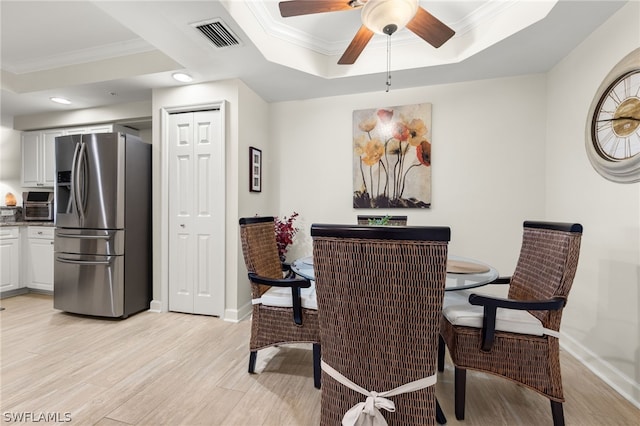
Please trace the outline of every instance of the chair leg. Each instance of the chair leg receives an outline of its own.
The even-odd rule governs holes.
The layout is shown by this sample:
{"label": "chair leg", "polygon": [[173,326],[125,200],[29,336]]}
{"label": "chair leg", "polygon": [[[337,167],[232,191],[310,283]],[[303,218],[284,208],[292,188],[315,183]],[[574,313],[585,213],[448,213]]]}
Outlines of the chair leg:
{"label": "chair leg", "polygon": [[565,425],[563,412],[563,406],[561,402],[559,402],[551,400],[551,406],[553,421],[554,426],[563,426]]}
{"label": "chair leg", "polygon": [[455,415],[458,420],[464,420],[465,410],[466,376],[466,369],[460,368],[456,366],[455,369],[454,383],[455,403]]}
{"label": "chair leg", "polygon": [[313,359],[314,381],[314,387],[320,390],[321,386],[321,345],[318,343],[313,343]]}
{"label": "chair leg", "polygon": [[257,351],[251,351],[250,354],[249,363],[248,372],[252,374],[254,373],[257,355]]}
{"label": "chair leg", "polygon": [[439,372],[443,372],[444,371],[445,363],[445,357],[446,345],[444,339],[439,334],[438,348],[438,352],[437,367]]}
{"label": "chair leg", "polygon": [[439,424],[443,425],[447,423],[446,417],[443,412],[437,398],[436,399],[436,422]]}

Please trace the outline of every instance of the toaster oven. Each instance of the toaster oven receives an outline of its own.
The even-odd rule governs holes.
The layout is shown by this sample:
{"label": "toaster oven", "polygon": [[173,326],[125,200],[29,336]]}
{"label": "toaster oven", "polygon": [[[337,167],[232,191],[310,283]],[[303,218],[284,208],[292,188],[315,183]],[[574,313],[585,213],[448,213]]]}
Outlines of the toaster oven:
{"label": "toaster oven", "polygon": [[23,193],[23,220],[28,221],[54,221],[54,192],[33,191]]}

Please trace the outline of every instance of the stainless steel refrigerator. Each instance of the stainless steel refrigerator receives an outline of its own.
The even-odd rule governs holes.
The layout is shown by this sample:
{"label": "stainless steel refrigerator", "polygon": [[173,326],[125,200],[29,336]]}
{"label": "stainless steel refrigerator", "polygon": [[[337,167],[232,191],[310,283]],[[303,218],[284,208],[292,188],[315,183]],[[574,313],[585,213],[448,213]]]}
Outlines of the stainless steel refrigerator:
{"label": "stainless steel refrigerator", "polygon": [[68,312],[93,316],[125,318],[132,314],[149,308],[151,291],[151,145],[144,143],[138,137],[123,133],[100,133],[63,136],[55,138],[56,183],[55,188],[55,219],[54,308]]}

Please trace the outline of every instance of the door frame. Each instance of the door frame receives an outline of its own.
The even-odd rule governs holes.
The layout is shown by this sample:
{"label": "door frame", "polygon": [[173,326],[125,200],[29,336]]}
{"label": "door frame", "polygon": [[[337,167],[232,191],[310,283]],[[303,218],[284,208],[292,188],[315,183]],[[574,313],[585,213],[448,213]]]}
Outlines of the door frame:
{"label": "door frame", "polygon": [[[223,170],[223,184],[226,193],[226,147],[227,143],[226,132],[226,100],[213,101],[215,102],[199,104],[161,107],[159,112],[160,124],[160,164],[161,168],[160,175],[161,184],[160,191],[160,252],[158,256],[154,255],[154,263],[159,260],[160,264],[160,301],[154,298],[151,303],[150,310],[158,312],[168,312],[169,308],[169,182],[169,115],[175,113],[184,113],[215,109],[220,110],[220,139],[222,143],[225,170]],[[226,311],[226,285],[221,296],[225,302],[225,313]],[[226,260],[224,258],[222,275],[226,277]],[[226,242],[226,222],[223,231],[222,240]],[[223,206],[226,214],[226,195],[223,199]],[[154,267],[154,271],[159,269]]]}

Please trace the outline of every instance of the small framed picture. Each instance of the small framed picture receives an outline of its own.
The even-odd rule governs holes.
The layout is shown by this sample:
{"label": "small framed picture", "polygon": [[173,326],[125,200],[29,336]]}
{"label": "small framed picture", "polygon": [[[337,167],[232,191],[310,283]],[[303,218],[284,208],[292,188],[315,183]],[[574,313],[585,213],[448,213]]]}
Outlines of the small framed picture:
{"label": "small framed picture", "polygon": [[262,151],[259,149],[253,147],[249,147],[250,162],[249,175],[249,188],[250,192],[261,192],[262,184]]}

